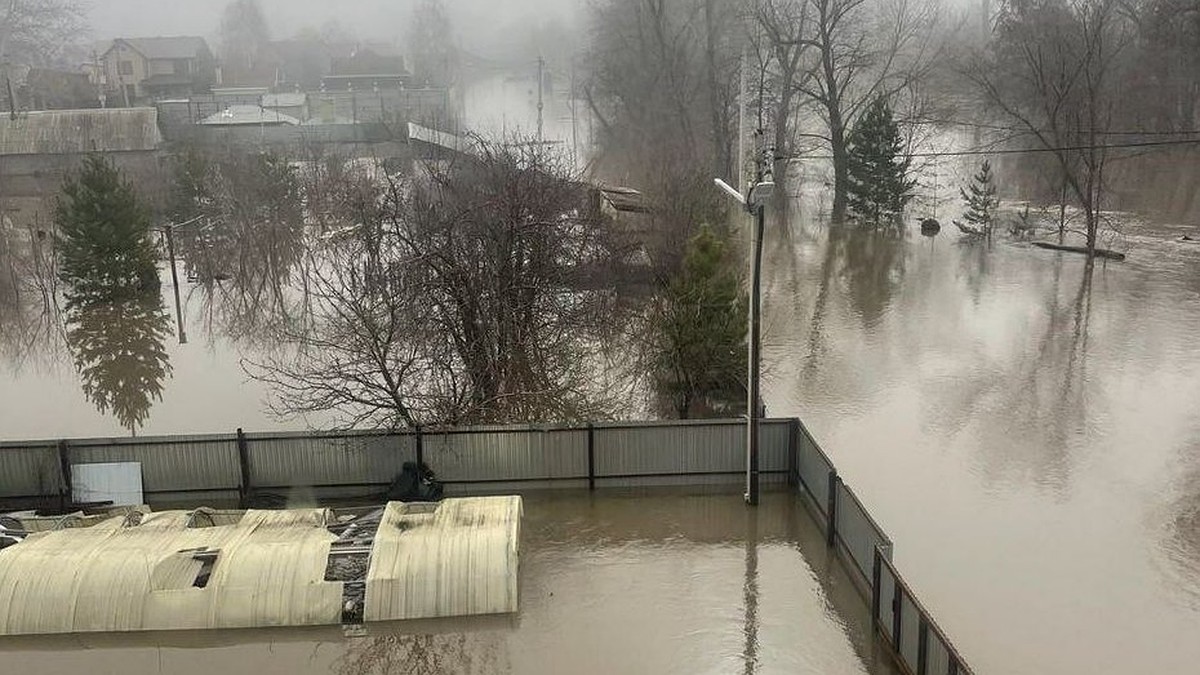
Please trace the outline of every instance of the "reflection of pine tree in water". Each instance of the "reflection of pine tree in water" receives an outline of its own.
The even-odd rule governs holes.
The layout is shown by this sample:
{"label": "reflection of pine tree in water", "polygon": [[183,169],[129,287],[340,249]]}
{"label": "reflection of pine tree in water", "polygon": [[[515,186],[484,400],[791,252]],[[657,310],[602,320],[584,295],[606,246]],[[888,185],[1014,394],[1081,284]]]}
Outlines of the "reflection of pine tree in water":
{"label": "reflection of pine tree in water", "polygon": [[347,642],[347,648],[335,664],[337,675],[440,675],[451,673],[466,675],[502,672],[508,672],[507,664],[501,664],[498,652],[498,636],[479,633],[468,634],[450,633],[418,635],[390,635],[352,639]]}
{"label": "reflection of pine tree in water", "polygon": [[161,399],[164,380],[171,370],[163,339],[171,332],[170,319],[158,294],[148,293],[126,299],[83,305],[69,302],[66,321],[68,344],[81,377],[84,393],[102,413],[111,413],[132,433],[147,420],[152,402]]}

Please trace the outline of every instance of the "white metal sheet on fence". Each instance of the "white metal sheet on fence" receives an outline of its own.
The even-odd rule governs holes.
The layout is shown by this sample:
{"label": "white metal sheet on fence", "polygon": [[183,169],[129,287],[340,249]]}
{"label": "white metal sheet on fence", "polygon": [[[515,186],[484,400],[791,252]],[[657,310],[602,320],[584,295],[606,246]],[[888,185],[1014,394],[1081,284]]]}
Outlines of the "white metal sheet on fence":
{"label": "white metal sheet on fence", "polygon": [[71,469],[72,479],[72,497],[74,501],[84,503],[109,501],[115,506],[137,506],[145,503],[143,492],[141,465],[136,462],[119,462],[115,463],[81,464],[73,465]]}
{"label": "white metal sheet on fence", "polygon": [[241,483],[236,444],[231,435],[220,437],[187,437],[137,440],[102,439],[69,442],[69,453],[74,463],[85,464],[123,462],[139,462],[142,466],[142,475],[146,489],[153,492],[222,489],[235,488]]}
{"label": "white metal sheet on fence", "polygon": [[919,612],[915,604],[907,594],[903,594],[901,598],[901,630],[899,650],[901,655],[914,674],[917,670],[919,644]]}
{"label": "white metal sheet on fence", "polygon": [[890,543],[873,525],[871,519],[859,502],[851,489],[843,483],[839,482],[836,515],[836,528],[850,555],[852,561],[863,578],[870,579],[872,572],[874,550],[877,545],[887,547]]}
{"label": "white metal sheet on fence", "polygon": [[833,469],[832,465],[826,462],[814,440],[807,433],[802,430],[798,439],[798,449],[797,466],[800,478],[803,484],[809,491],[821,513],[827,517],[826,508],[829,492],[829,474]]}

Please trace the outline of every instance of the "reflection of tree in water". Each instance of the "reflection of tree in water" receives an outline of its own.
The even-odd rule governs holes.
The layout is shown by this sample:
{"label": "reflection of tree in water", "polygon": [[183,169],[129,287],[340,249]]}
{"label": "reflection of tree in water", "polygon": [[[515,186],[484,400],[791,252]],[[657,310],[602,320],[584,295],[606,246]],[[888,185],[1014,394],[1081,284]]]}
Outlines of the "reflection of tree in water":
{"label": "reflection of tree in water", "polygon": [[[1179,586],[1190,593],[1196,602],[1200,604],[1200,470],[1193,469],[1183,476],[1178,498],[1171,503],[1169,518],[1164,545],[1167,555],[1180,579]],[[1200,439],[1194,440],[1187,459],[1192,462],[1200,450]]]}
{"label": "reflection of tree in water", "polygon": [[178,249],[189,279],[198,284],[207,324],[219,323],[221,329],[236,337],[254,336],[273,321],[286,320],[290,312],[288,285],[304,254],[304,216],[300,182],[293,167],[283,157],[232,152],[219,155],[206,155],[193,150],[176,156],[176,188],[174,218],[182,224],[176,231]]}
{"label": "reflection of tree in water", "polygon": [[829,299],[838,286],[867,329],[876,325],[886,312],[902,283],[906,269],[906,232],[893,228],[869,229],[860,227],[831,225],[828,229],[828,238],[819,274],[820,280],[809,332],[809,343],[806,355],[806,371],[818,366],[825,349],[824,335]]}
{"label": "reflection of tree in water", "polygon": [[991,449],[987,454],[987,462],[994,472],[1026,472],[1035,483],[1058,489],[1065,488],[1069,475],[1070,443],[1086,426],[1086,372],[1093,270],[1091,265],[1086,265],[1078,287],[1067,305],[1060,300],[1061,256],[1056,265],[1047,308],[1047,324],[1034,350],[1020,365],[1000,399],[996,411],[999,428],[984,432]]}
{"label": "reflection of tree in water", "polygon": [[171,370],[163,339],[171,332],[170,318],[158,293],[144,293],[125,299],[87,304],[69,303],[66,314],[66,339],[81,377],[84,393],[102,413],[112,413],[124,427],[133,432],[147,420],[153,400],[161,400],[164,380]]}
{"label": "reflection of tree in water", "polygon": [[402,634],[350,639],[346,650],[335,663],[335,672],[339,675],[428,675],[490,673],[507,672],[509,668],[500,662],[497,637],[480,634],[438,634],[410,635]]}
{"label": "reflection of tree in water", "polygon": [[978,306],[983,291],[990,283],[992,250],[990,246],[981,241],[975,241],[971,238],[964,238],[958,242],[958,247],[961,267],[965,274],[967,288],[974,303]]}

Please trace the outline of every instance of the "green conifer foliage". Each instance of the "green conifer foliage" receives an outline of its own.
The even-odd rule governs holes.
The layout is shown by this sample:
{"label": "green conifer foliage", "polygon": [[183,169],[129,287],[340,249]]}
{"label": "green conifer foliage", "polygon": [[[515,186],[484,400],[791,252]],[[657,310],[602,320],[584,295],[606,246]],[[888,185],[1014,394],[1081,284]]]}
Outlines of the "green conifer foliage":
{"label": "green conifer foliage", "polygon": [[859,222],[875,226],[895,220],[912,198],[916,180],[908,177],[911,161],[905,152],[904,142],[887,101],[884,97],[877,97],[863,114],[850,133],[848,140],[849,207]]}
{"label": "green conifer foliage", "polygon": [[978,228],[986,236],[990,237],[996,218],[999,202],[996,185],[988,160],[983,160],[978,173],[973,176],[971,184],[965,189],[960,188],[960,192],[966,208],[964,215],[965,220]]}

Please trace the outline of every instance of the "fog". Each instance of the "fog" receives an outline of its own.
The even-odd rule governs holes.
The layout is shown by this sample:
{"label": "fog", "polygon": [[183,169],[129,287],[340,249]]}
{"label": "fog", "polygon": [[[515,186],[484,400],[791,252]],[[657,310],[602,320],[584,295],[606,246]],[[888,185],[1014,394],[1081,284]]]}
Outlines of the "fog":
{"label": "fog", "polygon": [[[518,46],[528,37],[528,28],[549,23],[573,24],[581,14],[582,0],[448,0],[444,2],[462,47],[490,56],[501,56]],[[319,28],[334,20],[344,28],[366,40],[394,41],[401,40],[416,0],[354,0],[350,2],[330,2],[326,0],[262,0],[261,4],[274,37],[285,38],[307,28]],[[121,36],[139,36],[193,34],[215,39],[221,12],[228,3],[223,0],[85,0],[89,6],[93,37],[103,39]]]}

